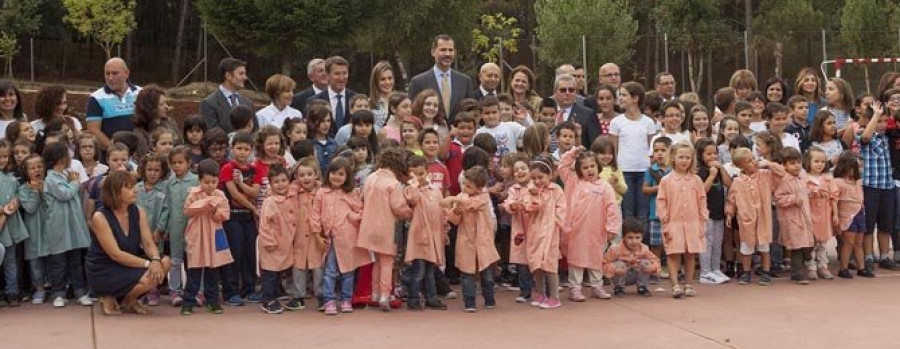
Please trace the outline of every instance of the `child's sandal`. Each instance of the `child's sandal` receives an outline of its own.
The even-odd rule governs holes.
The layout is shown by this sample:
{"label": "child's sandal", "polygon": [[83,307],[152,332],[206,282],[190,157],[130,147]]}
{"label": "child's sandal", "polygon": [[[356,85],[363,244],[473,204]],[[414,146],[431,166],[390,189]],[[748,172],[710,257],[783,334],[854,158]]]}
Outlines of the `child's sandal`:
{"label": "child's sandal", "polygon": [[684,295],[688,297],[694,297],[696,294],[692,285],[685,285],[684,290]]}
{"label": "child's sandal", "polygon": [[683,289],[682,289],[680,285],[674,285],[672,289],[672,296],[677,299],[682,297],[685,293]]}

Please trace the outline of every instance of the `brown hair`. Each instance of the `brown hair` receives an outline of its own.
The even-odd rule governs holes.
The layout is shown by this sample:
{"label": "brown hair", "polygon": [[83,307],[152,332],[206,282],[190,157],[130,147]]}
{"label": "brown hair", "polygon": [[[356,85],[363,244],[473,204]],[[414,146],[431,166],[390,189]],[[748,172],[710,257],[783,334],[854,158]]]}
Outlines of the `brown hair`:
{"label": "brown hair", "polygon": [[340,189],[345,192],[350,192],[355,189],[354,166],[353,162],[348,158],[341,156],[337,156],[328,164],[324,181],[330,188],[330,183],[329,178],[332,173],[342,169],[345,171],[346,177]]}
{"label": "brown hair", "polygon": [[279,95],[285,92],[293,92],[296,86],[296,82],[288,76],[280,74],[274,74],[266,80],[265,87],[265,92],[272,101],[273,102],[278,99]]}
{"label": "brown hair", "polygon": [[121,190],[124,188],[133,188],[135,184],[135,179],[131,174],[126,171],[112,171],[103,181],[101,193],[101,200],[104,206],[110,209],[115,209],[120,207],[122,203],[120,196]]}
{"label": "brown hair", "polygon": [[138,94],[134,104],[134,109],[133,120],[135,128],[141,128],[150,131],[156,126],[152,122],[157,119],[160,98],[165,96],[165,92],[160,88],[154,85],[150,85],[142,88]]}
{"label": "brown hair", "polygon": [[[67,94],[66,89],[61,86],[48,86],[42,88],[38,93],[35,102],[35,112],[40,119],[46,124],[49,123],[54,116],[54,112],[64,96]],[[23,102],[20,98],[17,103],[22,104]]]}
{"label": "brown hair", "polygon": [[[369,93],[372,97],[369,101],[370,108],[374,109],[378,107],[378,104],[381,98],[387,96],[382,96],[378,87],[381,76],[384,72],[389,71],[393,72],[393,66],[387,61],[379,61],[372,69],[369,84]],[[395,84],[396,82],[396,76],[395,78]]]}
{"label": "brown hair", "polygon": [[438,98],[438,112],[434,120],[435,123],[443,126],[447,126],[446,119],[446,111],[444,110],[443,103],[441,103],[439,94],[434,89],[425,89],[418,94],[412,104],[411,111],[414,116],[424,120],[423,111],[425,102],[427,98],[432,97]]}

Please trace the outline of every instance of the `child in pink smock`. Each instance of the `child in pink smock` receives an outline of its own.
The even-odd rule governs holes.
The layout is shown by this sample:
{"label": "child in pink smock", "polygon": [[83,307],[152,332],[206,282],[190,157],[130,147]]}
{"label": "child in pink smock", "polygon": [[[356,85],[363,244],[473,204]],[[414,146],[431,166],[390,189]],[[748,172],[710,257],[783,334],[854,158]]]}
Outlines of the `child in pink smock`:
{"label": "child in pink smock", "polygon": [[[190,190],[185,202],[184,211],[188,221],[185,231],[185,237],[187,257],[187,280],[181,314],[186,315],[192,314],[192,309],[197,303],[197,294],[200,288],[201,278],[208,293],[216,294],[212,290],[218,290],[219,267],[233,262],[225,232],[222,226],[222,222],[229,219],[230,209],[226,196],[221,190],[216,189],[219,181],[219,165],[213,160],[207,159],[198,163],[198,176],[200,180],[200,185]],[[219,315],[223,311],[217,297],[211,296],[206,299],[206,310]]]}
{"label": "child in pink smock", "polygon": [[437,298],[437,294],[434,275],[436,268],[445,264],[444,249],[448,240],[447,231],[449,230],[441,204],[443,197],[443,191],[440,186],[436,187],[431,184],[429,179],[428,162],[424,156],[411,156],[407,163],[410,176],[410,184],[405,190],[405,195],[413,209],[413,216],[409,226],[405,257],[405,262],[411,264],[411,273],[408,286],[409,294],[407,305],[410,310],[422,310],[423,306],[420,292],[425,295],[424,306],[431,309],[446,310],[447,306]]}
{"label": "child in pink smock", "polygon": [[776,163],[771,163],[765,160],[756,160],[751,150],[746,148],[737,148],[732,153],[732,164],[742,170],[739,176],[733,180],[732,185],[729,189],[725,210],[727,227],[731,226],[732,218],[737,215],[739,228],[741,260],[743,271],[738,281],[742,286],[751,282],[751,257],[756,251],[761,254],[763,272],[759,280],[759,284],[764,286],[771,285],[772,279],[770,274],[771,262],[769,254],[769,245],[772,241],[772,194],[778,182],[785,174],[783,167]]}
{"label": "child in pink smock", "polygon": [[300,219],[300,213],[296,204],[296,193],[289,190],[290,183],[287,171],[282,165],[271,165],[267,176],[270,181],[270,190],[261,207],[259,222],[258,249],[260,273],[262,286],[262,310],[269,314],[279,314],[283,311],[283,307],[277,298],[276,292],[282,274],[291,271],[293,264],[293,243]]}
{"label": "child in pink smock", "polygon": [[660,268],[660,263],[659,259],[642,240],[644,232],[644,223],[634,217],[629,217],[622,223],[623,239],[617,244],[612,246],[605,255],[603,269],[604,275],[611,279],[614,286],[614,295],[623,296],[625,292],[625,285],[636,284],[638,295],[647,296],[652,295],[648,288],[650,276],[656,274]]}
{"label": "child in pink smock", "polygon": [[[292,297],[284,306],[289,310],[300,310],[305,309],[305,302],[308,280],[311,276],[313,280],[313,293],[317,298],[319,308],[324,308],[324,301],[322,293],[323,257],[325,255],[324,242],[318,235],[311,232],[308,219],[301,219],[298,223],[298,227],[292,243],[293,260],[292,277],[292,283],[288,292]],[[311,156],[299,159],[295,167],[295,179],[289,190],[294,194],[294,201],[300,217],[308,217],[310,213],[315,196],[320,186],[318,169],[319,164],[315,156]]]}
{"label": "child in pink smock", "polygon": [[522,206],[522,200],[527,192],[531,177],[529,166],[529,159],[525,154],[512,154],[515,158],[512,170],[512,177],[515,182],[507,190],[507,198],[499,207],[510,214],[510,222],[511,228],[510,233],[511,239],[509,257],[509,263],[516,266],[517,278],[520,290],[515,302],[522,303],[531,303],[532,291],[534,286],[532,278],[527,262],[527,247],[525,243],[526,231],[528,224],[528,217]]}
{"label": "child in pink smock", "polygon": [[805,270],[804,264],[811,259],[811,252],[815,242],[812,231],[812,224],[808,190],[806,186],[807,175],[801,172],[801,154],[796,148],[788,147],[780,152],[786,174],[781,180],[774,193],[774,201],[777,207],[776,213],[778,218],[781,244],[791,254],[791,280],[799,284],[804,285],[809,283]]}
{"label": "child in pink smock", "polygon": [[389,148],[383,150],[378,157],[376,166],[377,170],[367,178],[363,194],[363,199],[366,208],[363,212],[357,246],[366,249],[375,256],[372,274],[372,299],[378,301],[380,308],[384,311],[390,311],[390,297],[392,289],[393,259],[397,252],[397,246],[394,239],[395,225],[398,220],[411,218],[412,211],[403,195],[403,184],[398,180],[406,174],[405,151],[399,148]]}
{"label": "child in pink smock", "polygon": [[[523,207],[530,221],[525,239],[527,250],[527,259],[529,267],[534,276],[535,284],[538,288],[538,296],[532,300],[531,305],[546,309],[558,308],[561,304],[559,297],[559,285],[558,268],[560,256],[560,241],[566,218],[566,203],[564,191],[558,184],[552,182],[555,173],[552,159],[546,156],[537,156],[529,165],[532,181],[523,199]],[[540,289],[546,286],[542,292]]]}
{"label": "child in pink smock", "polygon": [[336,283],[340,282],[341,295],[339,300],[341,313],[353,313],[351,301],[354,287],[354,271],[361,265],[371,263],[371,257],[367,251],[356,246],[363,205],[360,195],[355,185],[353,160],[340,156],[334,158],[328,165],[324,182],[327,184],[317,191],[309,217],[311,232],[321,237],[325,242],[327,251],[324,257],[323,295],[325,302],[324,315],[336,315],[338,311],[335,291]]}
{"label": "child in pink smock", "polygon": [[803,166],[808,175],[805,183],[809,192],[810,210],[812,218],[812,228],[815,241],[815,246],[812,254],[812,258],[807,265],[807,277],[813,281],[819,278],[828,279],[834,278],[828,268],[828,261],[826,245],[834,234],[834,227],[839,226],[837,205],[838,199],[836,185],[832,176],[826,173],[827,167],[827,157],[824,151],[816,146],[808,150],[803,159]]}
{"label": "child in pink smock", "polygon": [[495,232],[497,224],[491,203],[490,194],[485,190],[489,177],[487,170],[481,166],[474,166],[464,172],[463,192],[456,196],[445,198],[442,203],[450,211],[448,219],[451,223],[458,225],[455,255],[456,266],[460,270],[465,312],[476,312],[475,291],[475,278],[477,273],[480,279],[485,308],[490,309],[496,307],[496,301],[494,297],[494,281],[491,265],[500,259],[494,243]]}
{"label": "child in pink smock", "polygon": [[[854,278],[849,269],[849,262],[851,255],[855,256],[857,266],[864,266],[863,240],[866,229],[866,222],[865,212],[863,207],[864,197],[860,179],[861,179],[860,157],[849,151],[844,151],[839,157],[833,173],[836,190],[836,195],[839,199],[837,205],[838,227],[841,233],[841,244],[839,253],[841,266],[837,277],[850,279]],[[864,277],[874,277],[871,273],[863,268],[856,273]]]}
{"label": "child in pink smock", "polygon": [[585,298],[581,291],[583,273],[587,270],[589,274],[589,282],[593,290],[592,295],[597,298],[606,299],[611,297],[602,287],[602,279],[604,251],[607,247],[608,241],[617,235],[622,225],[621,211],[617,203],[616,194],[611,185],[600,177],[601,163],[598,155],[581,147],[574,147],[562,155],[558,169],[560,177],[563,181],[567,200],[566,206],[574,208],[567,211],[566,223],[570,226],[564,238],[563,248],[569,268],[570,300],[581,303]]}
{"label": "child in pink smock", "polygon": [[[706,224],[709,214],[706,202],[706,191],[702,180],[692,171],[695,167],[695,151],[689,142],[679,142],[672,145],[670,153],[670,161],[674,170],[662,178],[657,195],[657,214],[663,226],[663,242],[669,263],[670,279],[673,285],[672,294],[674,298],[691,297],[697,294],[690,283],[694,280],[696,255],[705,249]],[[683,260],[685,269],[685,284],[683,289],[679,283],[678,272]]]}

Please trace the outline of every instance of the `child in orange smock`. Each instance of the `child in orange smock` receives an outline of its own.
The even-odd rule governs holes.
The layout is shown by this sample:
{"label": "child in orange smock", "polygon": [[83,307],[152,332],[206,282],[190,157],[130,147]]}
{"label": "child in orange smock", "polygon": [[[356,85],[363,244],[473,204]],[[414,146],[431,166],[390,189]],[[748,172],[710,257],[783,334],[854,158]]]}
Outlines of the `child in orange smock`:
{"label": "child in orange smock", "polygon": [[[706,191],[702,180],[693,171],[696,167],[694,150],[690,143],[679,142],[672,145],[670,152],[670,161],[674,169],[661,180],[657,196],[657,214],[663,226],[663,241],[669,265],[670,279],[673,285],[672,294],[673,298],[691,297],[697,294],[690,283],[694,280],[696,255],[705,250],[706,223],[710,214],[706,203]],[[678,271],[683,261],[685,272],[685,284],[682,289],[678,279]]]}
{"label": "child in orange smock", "polygon": [[774,193],[774,201],[777,207],[776,212],[779,224],[781,245],[790,252],[791,260],[791,280],[799,284],[804,285],[809,283],[805,270],[805,263],[811,259],[812,248],[815,244],[812,230],[813,226],[810,211],[809,193],[806,185],[807,175],[801,172],[801,154],[796,148],[787,147],[780,152],[786,174],[781,180]]}
{"label": "child in orange smock", "polygon": [[434,274],[437,267],[445,263],[444,251],[445,245],[448,240],[447,232],[449,228],[445,223],[446,219],[441,204],[443,197],[442,189],[431,185],[427,168],[428,163],[425,157],[413,155],[407,161],[410,178],[409,186],[405,189],[405,195],[410,205],[413,209],[413,216],[409,226],[409,231],[406,248],[405,262],[411,264],[411,273],[407,287],[409,294],[407,305],[409,310],[422,310],[423,306],[420,292],[424,291],[425,300],[424,306],[431,309],[446,310],[447,306],[437,298],[437,293]]}
{"label": "child in orange smock", "polygon": [[185,230],[185,237],[187,257],[187,280],[181,314],[190,315],[196,302],[196,298],[202,278],[204,285],[204,289],[212,295],[206,299],[206,310],[216,314],[221,314],[223,310],[213,290],[218,290],[219,267],[233,262],[228,243],[222,224],[230,215],[230,209],[224,193],[217,189],[219,174],[219,165],[213,160],[207,159],[198,163],[198,176],[200,180],[200,186],[191,189],[185,202],[184,209],[185,214],[188,218],[188,223]]}
{"label": "child in orange smock", "polygon": [[376,256],[372,272],[372,299],[378,301],[380,308],[384,311],[390,311],[390,299],[393,283],[393,259],[397,252],[397,246],[394,238],[396,221],[403,219],[410,219],[412,211],[403,195],[403,183],[399,180],[406,175],[405,150],[398,148],[390,148],[382,150],[378,157],[376,166],[377,170],[367,178],[363,193],[363,199],[366,208],[363,212],[357,246],[365,249]]}
{"label": "child in orange smock", "polygon": [[[857,266],[864,266],[863,241],[866,230],[866,218],[863,206],[864,200],[863,190],[861,184],[861,160],[859,156],[851,151],[844,151],[839,157],[833,173],[837,190],[838,203],[837,207],[839,227],[841,234],[841,244],[839,253],[841,268],[837,276],[846,279],[854,278],[849,269],[849,262],[851,255],[855,256]],[[861,267],[857,272],[858,276],[869,277],[874,277],[873,273]]]}
{"label": "child in orange smock", "polygon": [[359,192],[355,187],[355,180],[352,160],[340,156],[334,158],[328,166],[324,182],[327,184],[317,191],[309,219],[312,233],[319,235],[326,243],[326,252],[324,260],[323,294],[325,302],[324,315],[336,315],[338,311],[335,290],[336,283],[340,280],[340,313],[353,313],[351,301],[354,283],[354,272],[359,265],[371,263],[371,257],[367,251],[356,246],[363,206]]}
{"label": "child in orange smock", "polygon": [[819,278],[828,279],[834,278],[828,268],[828,259],[825,247],[834,234],[834,227],[839,226],[837,205],[838,201],[837,188],[833,177],[825,172],[827,168],[827,156],[821,148],[813,147],[808,150],[803,159],[803,166],[808,175],[805,183],[809,192],[810,210],[812,217],[812,226],[815,244],[811,259],[807,265],[807,277],[813,281]]}
{"label": "child in orange smock", "polygon": [[[538,296],[532,300],[531,305],[546,309],[558,308],[561,304],[559,297],[559,286],[558,267],[560,256],[561,231],[564,227],[566,216],[566,204],[565,195],[561,187],[552,181],[555,174],[552,159],[545,156],[537,156],[529,165],[532,181],[523,199],[523,206],[530,220],[525,239],[528,265],[534,276],[535,284],[538,288]],[[539,291],[545,286],[543,292]]]}
{"label": "child in orange smock", "polygon": [[605,255],[603,269],[605,275],[612,280],[614,287],[614,295],[621,296],[625,294],[625,286],[629,284],[636,284],[638,294],[645,296],[651,296],[648,286],[650,276],[656,274],[660,268],[660,263],[659,259],[642,240],[644,232],[644,223],[634,217],[629,217],[622,223],[623,238],[619,243],[611,247]]}
{"label": "child in orange smock", "polygon": [[293,265],[293,241],[301,219],[296,204],[296,193],[289,190],[290,183],[287,171],[282,165],[271,165],[267,176],[270,180],[270,189],[268,197],[264,200],[260,210],[258,245],[259,264],[261,271],[262,295],[261,309],[268,314],[279,314],[283,311],[283,307],[277,299],[276,290],[282,274],[291,270]]}
{"label": "child in orange smock", "polygon": [[733,219],[737,214],[739,230],[741,261],[743,272],[739,278],[738,283],[744,285],[751,282],[751,257],[756,251],[761,254],[763,272],[758,283],[763,286],[771,285],[772,279],[770,274],[771,262],[769,254],[769,245],[772,241],[772,194],[778,182],[785,174],[784,169],[781,165],[763,160],[756,161],[751,150],[747,148],[737,148],[732,153],[732,163],[742,171],[733,181],[728,194],[725,210],[726,214],[726,225],[730,227]]}
{"label": "child in orange smock", "polygon": [[607,247],[608,241],[617,235],[622,225],[621,211],[617,203],[616,194],[611,185],[600,177],[601,163],[598,155],[581,147],[574,147],[562,155],[558,168],[559,174],[564,184],[568,207],[579,208],[567,210],[566,224],[570,226],[564,239],[563,248],[569,266],[570,300],[581,303],[585,298],[581,291],[582,279],[585,269],[589,272],[589,282],[593,289],[592,295],[597,298],[606,299],[611,297],[602,287],[602,279],[604,251]]}
{"label": "child in orange smock", "polygon": [[489,176],[487,170],[481,166],[476,166],[464,171],[463,193],[456,196],[445,198],[441,203],[451,211],[448,218],[451,223],[458,225],[455,255],[456,266],[460,269],[465,312],[476,312],[475,295],[475,279],[476,273],[480,278],[485,308],[490,309],[496,306],[494,295],[494,282],[491,265],[500,259],[494,243],[494,237],[497,224],[492,207],[489,193],[485,189]]}
{"label": "child in orange smock", "polygon": [[292,244],[293,259],[292,278],[292,283],[288,292],[292,297],[284,306],[289,310],[300,310],[305,309],[305,298],[307,294],[307,286],[309,277],[313,278],[313,293],[317,299],[319,308],[324,308],[324,301],[322,293],[323,262],[322,258],[325,254],[324,243],[317,234],[312,233],[309,224],[309,215],[315,195],[320,185],[319,164],[315,156],[300,158],[295,167],[295,179],[289,190],[293,193],[295,205],[301,218]]}
{"label": "child in orange smock", "polygon": [[509,263],[516,265],[517,277],[520,290],[519,295],[515,300],[519,303],[530,303],[534,286],[531,274],[527,264],[527,253],[525,241],[528,219],[522,205],[524,197],[527,191],[531,178],[529,166],[529,158],[523,154],[516,154],[517,158],[513,164],[512,175],[515,183],[507,189],[507,199],[499,206],[511,215],[511,239],[509,257]]}

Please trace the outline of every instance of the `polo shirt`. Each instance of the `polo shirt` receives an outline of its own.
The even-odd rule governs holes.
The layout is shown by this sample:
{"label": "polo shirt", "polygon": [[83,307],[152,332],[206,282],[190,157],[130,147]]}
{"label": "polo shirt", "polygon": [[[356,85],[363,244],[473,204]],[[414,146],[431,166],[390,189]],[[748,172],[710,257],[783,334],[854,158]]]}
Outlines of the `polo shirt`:
{"label": "polo shirt", "polygon": [[129,84],[125,94],[121,98],[113,91],[108,86],[104,86],[92,93],[89,98],[86,111],[86,122],[101,121],[101,131],[106,135],[110,137],[117,131],[133,131],[133,126],[132,117],[134,113],[134,106],[138,93],[141,88],[135,85]]}

